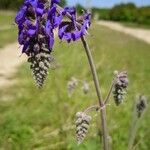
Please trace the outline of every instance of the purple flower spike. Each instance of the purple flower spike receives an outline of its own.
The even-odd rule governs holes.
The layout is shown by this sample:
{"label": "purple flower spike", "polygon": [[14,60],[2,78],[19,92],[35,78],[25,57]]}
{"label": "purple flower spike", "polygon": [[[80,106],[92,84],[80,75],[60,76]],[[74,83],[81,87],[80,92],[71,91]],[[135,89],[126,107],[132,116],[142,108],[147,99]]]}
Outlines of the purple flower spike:
{"label": "purple flower spike", "polygon": [[56,3],[60,3],[59,2],[58,0],[56,1],[52,0],[51,3],[47,0],[25,0],[19,12],[17,13],[15,21],[18,26],[18,31],[19,29],[18,36],[18,40],[19,44],[23,46],[22,51],[22,53],[24,53],[29,57],[28,60],[30,63],[30,67],[32,71],[33,75],[38,87],[42,87],[45,80],[47,76],[49,67],[50,67],[50,61],[52,60],[51,56],[51,52],[54,44],[54,36],[53,29],[57,27],[59,24],[61,20],[61,16],[57,13],[56,8]]}
{"label": "purple flower spike", "polygon": [[70,8],[66,7],[62,12],[61,15],[64,16],[68,14],[71,16],[71,20],[70,22],[68,21],[62,21],[60,25],[59,24],[59,28],[58,35],[61,40],[66,40],[68,42],[75,41],[81,38],[81,36],[86,35],[87,31],[88,27],[89,29],[90,24],[90,20],[91,14],[87,13],[86,13],[78,19],[77,20],[76,10],[74,8]]}

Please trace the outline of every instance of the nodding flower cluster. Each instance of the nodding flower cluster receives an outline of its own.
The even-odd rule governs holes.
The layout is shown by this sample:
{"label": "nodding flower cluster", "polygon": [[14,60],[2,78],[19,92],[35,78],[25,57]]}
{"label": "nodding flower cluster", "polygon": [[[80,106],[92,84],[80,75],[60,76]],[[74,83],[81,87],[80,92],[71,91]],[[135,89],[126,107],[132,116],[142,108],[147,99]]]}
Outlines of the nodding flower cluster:
{"label": "nodding flower cluster", "polygon": [[79,145],[80,144],[81,144],[85,137],[86,137],[88,130],[91,119],[91,116],[90,116],[83,112],[78,112],[76,115],[76,137]]}
{"label": "nodding flower cluster", "polygon": [[113,73],[115,74],[114,87],[113,93],[114,97],[114,98],[116,105],[118,105],[123,101],[123,97],[125,93],[126,95],[126,90],[128,85],[128,81],[127,72],[124,71],[119,73],[120,72],[116,71]]}
{"label": "nodding flower cluster", "polygon": [[142,115],[147,106],[147,100],[145,96],[144,95],[140,95],[138,98],[136,106],[136,109],[138,118],[140,118]]}
{"label": "nodding flower cluster", "polygon": [[[87,33],[87,29],[89,28],[90,24],[90,13],[86,13],[81,17],[78,19],[76,16],[76,12],[75,8],[71,8],[67,7],[60,9],[58,7],[60,0],[24,0],[24,2],[22,6],[18,12],[16,16],[15,21],[18,26],[18,40],[19,44],[23,46],[22,51],[22,53],[24,53],[29,57],[29,61],[31,64],[31,68],[34,76],[37,83],[38,87],[42,87],[43,84],[48,72],[49,66],[51,59],[51,54],[55,40],[54,37],[54,28],[55,30],[58,26],[58,35],[61,40],[66,40],[67,42],[76,41]],[[69,15],[71,17],[69,21],[66,21],[65,17]]]}

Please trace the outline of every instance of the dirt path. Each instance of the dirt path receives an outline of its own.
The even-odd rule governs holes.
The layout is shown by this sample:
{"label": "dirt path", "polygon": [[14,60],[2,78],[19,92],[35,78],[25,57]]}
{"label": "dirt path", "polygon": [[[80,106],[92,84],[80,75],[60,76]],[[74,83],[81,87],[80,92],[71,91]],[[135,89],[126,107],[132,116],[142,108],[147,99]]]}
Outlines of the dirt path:
{"label": "dirt path", "polygon": [[19,45],[16,43],[12,43],[14,44],[11,44],[7,46],[2,49],[0,49],[0,88],[7,87],[14,84],[15,80],[11,80],[12,76],[17,72],[18,65],[19,67],[26,59],[24,55],[23,54],[20,58],[21,50],[19,49]]}
{"label": "dirt path", "polygon": [[98,24],[101,25],[102,25],[114,30],[125,33],[125,34],[129,34],[130,35],[141,40],[145,41],[145,42],[150,44],[150,30],[146,29],[139,29],[135,28],[137,29],[126,27],[120,24],[115,22],[105,21],[99,21]]}
{"label": "dirt path", "polygon": [[11,25],[8,25],[0,27],[0,31],[12,29],[12,26]]}

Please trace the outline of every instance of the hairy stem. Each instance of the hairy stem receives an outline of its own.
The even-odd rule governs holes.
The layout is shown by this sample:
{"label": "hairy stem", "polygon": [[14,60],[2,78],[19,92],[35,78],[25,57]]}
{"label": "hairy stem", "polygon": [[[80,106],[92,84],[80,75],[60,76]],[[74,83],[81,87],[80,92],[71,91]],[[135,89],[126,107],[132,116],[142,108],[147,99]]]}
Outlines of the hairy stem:
{"label": "hairy stem", "polygon": [[104,104],[107,104],[109,101],[111,94],[113,90],[114,84],[114,80],[111,85],[110,89],[106,98]]}
{"label": "hairy stem", "polygon": [[[82,42],[87,55],[87,56],[91,70],[94,82],[97,95],[99,103],[99,106],[102,107],[104,106],[104,104],[100,88],[100,85],[98,80],[98,76],[97,74],[95,65],[93,59],[90,49],[84,37],[82,35],[81,40]],[[100,110],[101,112],[101,118],[102,132],[103,146],[104,150],[108,150],[109,146],[108,145],[108,132],[107,128],[106,115],[106,110],[105,108]]]}
{"label": "hairy stem", "polygon": [[[99,83],[97,74],[93,59],[91,52],[87,43],[85,39],[84,40],[84,36],[82,36],[81,39],[82,42],[86,52],[87,56],[90,66],[93,77],[94,82],[97,95],[99,103],[99,106],[102,107],[104,106],[104,104],[101,92]],[[108,133],[107,129],[106,114],[106,110],[105,108],[100,110],[101,112],[101,122],[102,126],[103,144],[104,150],[108,150],[109,146],[108,145]],[[59,6],[58,5],[58,11],[57,9],[58,13],[62,8]],[[67,17],[71,19],[71,17],[67,12],[66,16],[67,14]],[[80,24],[77,22],[76,22],[78,27],[80,28]]]}

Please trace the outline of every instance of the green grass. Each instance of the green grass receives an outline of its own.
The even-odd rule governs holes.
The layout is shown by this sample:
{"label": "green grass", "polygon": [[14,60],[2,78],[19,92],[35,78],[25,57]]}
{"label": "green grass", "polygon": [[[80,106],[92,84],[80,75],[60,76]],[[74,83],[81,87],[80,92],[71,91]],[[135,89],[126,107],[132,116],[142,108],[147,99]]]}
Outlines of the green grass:
{"label": "green grass", "polygon": [[0,28],[1,26],[12,25],[13,24],[15,15],[15,12],[7,11],[0,11]]}
{"label": "green grass", "polygon": [[17,32],[16,28],[13,27],[10,29],[0,31],[0,48],[1,48],[7,45],[8,44],[12,43],[16,41]]}
{"label": "green grass", "polygon": [[[97,99],[93,84],[92,83],[92,79],[85,53],[80,41],[71,44],[61,43],[57,41],[54,50],[56,61],[59,67],[55,70],[51,70],[45,86],[42,90],[38,90],[34,85],[33,79],[32,79],[28,64],[21,66],[18,73],[14,78],[18,80],[18,82],[15,86],[5,89],[0,90],[1,99],[0,106],[0,148],[8,150],[53,150],[51,149],[60,150],[97,150],[101,144],[98,134],[96,119],[100,119],[93,116],[92,125],[85,141],[82,145],[78,146],[75,140],[75,130],[70,130],[66,131],[62,130],[63,126],[66,126],[74,124],[74,116],[77,111],[81,111],[92,104],[95,104]],[[112,79],[113,70],[127,70],[129,75],[130,82],[129,86],[128,93],[123,104],[118,107],[115,106],[113,99],[107,110],[109,131],[111,139],[110,142],[113,150],[126,150],[128,141],[129,127],[131,123],[132,107],[136,94],[143,93],[149,97],[150,85],[149,87],[150,69],[149,65],[150,63],[150,45],[124,34],[99,26],[94,25],[90,32],[88,39],[97,68],[99,78],[101,81],[103,95],[106,95],[106,91],[109,87]],[[148,110],[145,114],[136,137],[136,144],[140,141],[137,150],[146,150],[150,149],[149,123],[150,125],[149,115],[150,111]],[[68,80],[73,76],[82,80],[86,80],[91,83],[90,94],[84,95],[79,85],[71,98],[68,97],[66,87]],[[56,132],[58,128],[60,132]]]}
{"label": "green grass", "polygon": [[0,48],[4,47],[6,45],[16,41],[17,31],[15,26],[13,25],[15,14],[14,12],[2,11],[0,11]]}

